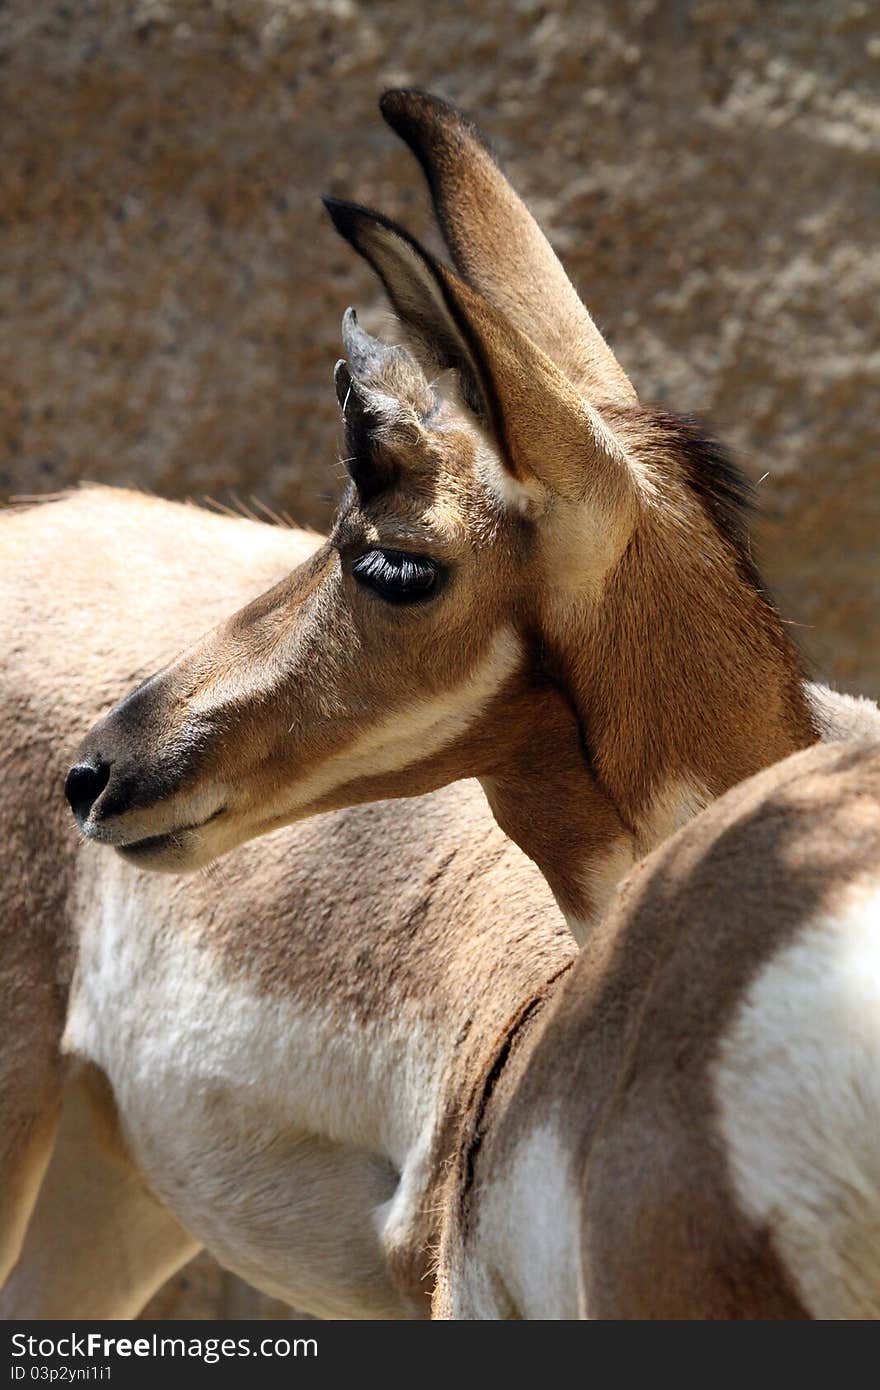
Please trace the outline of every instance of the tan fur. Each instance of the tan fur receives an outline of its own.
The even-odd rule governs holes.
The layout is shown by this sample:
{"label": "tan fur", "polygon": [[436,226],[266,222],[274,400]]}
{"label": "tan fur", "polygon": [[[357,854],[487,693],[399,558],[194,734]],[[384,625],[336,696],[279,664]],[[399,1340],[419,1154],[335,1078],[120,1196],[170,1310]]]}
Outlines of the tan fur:
{"label": "tan fur", "polygon": [[578,296],[543,234],[508,184],[476,128],[460,112],[424,93],[388,92],[380,105],[387,122],[413,148],[430,182],[438,217],[459,272],[509,315],[512,322],[534,336],[534,340],[583,392],[596,398],[630,400],[635,393]]}
{"label": "tan fur", "polygon": [[[799,1317],[807,1314],[880,1317],[879,1261],[865,1258],[861,1231],[877,1221],[880,1193],[870,1169],[860,1170],[852,1136],[829,1130],[828,1143],[842,1146],[839,1182],[833,1168],[815,1174],[847,1284],[842,1283],[821,1238],[798,1250],[800,1263],[792,1263],[784,1238],[796,1215],[780,1208],[768,1225],[748,1219],[732,1184],[730,1152],[719,1114],[715,1068],[740,1006],[762,966],[808,935],[817,915],[838,910],[850,894],[880,890],[880,743],[818,746],[790,758],[734,789],[640,865],[626,881],[571,972],[559,980],[539,1015],[516,1037],[505,1065],[465,1126],[440,1259],[437,1316],[477,1316],[472,1289],[516,1289],[520,1271],[496,1255],[507,1247],[498,1225],[528,1222],[514,1185],[516,1158],[529,1134],[555,1129],[576,1176],[572,1205],[560,1218],[581,1235],[578,1250],[581,1314],[590,1318]],[[845,1100],[860,1133],[876,1138],[879,1115],[869,1071]],[[810,1124],[821,1125],[821,1077],[813,1072],[799,1107],[813,1111]],[[799,1147],[796,1113],[789,1117],[792,1172],[816,1158]],[[826,1041],[831,1066],[838,1038],[847,1036],[846,999]],[[792,1013],[791,1047],[799,1046],[797,1014]],[[504,1315],[504,1297],[497,1293],[494,1316]],[[521,1306],[506,1315],[529,1315]]]}

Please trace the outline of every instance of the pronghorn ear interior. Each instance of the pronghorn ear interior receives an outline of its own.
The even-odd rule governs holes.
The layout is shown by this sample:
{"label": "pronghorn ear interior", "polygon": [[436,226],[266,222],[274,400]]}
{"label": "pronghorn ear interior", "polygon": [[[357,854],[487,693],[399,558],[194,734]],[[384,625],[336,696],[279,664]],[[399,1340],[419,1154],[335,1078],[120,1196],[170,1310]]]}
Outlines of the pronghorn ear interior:
{"label": "pronghorn ear interior", "polygon": [[343,200],[324,198],[324,204],[337,231],[364,258],[379,277],[393,307],[413,340],[431,361],[442,368],[454,368],[458,371],[465,400],[479,417],[486,419],[487,411],[467,345],[444,294],[442,268],[405,230],[380,214]]}
{"label": "pronghorn ear interior", "polygon": [[535,478],[553,490],[581,500],[600,493],[606,503],[632,492],[632,480],[625,458],[599,415],[582,397],[558,366],[499,310],[430,255],[407,232],[383,216],[353,204],[324,199],[335,227],[376,271],[404,325],[440,365],[458,368],[466,400],[492,426],[504,466],[520,483]]}

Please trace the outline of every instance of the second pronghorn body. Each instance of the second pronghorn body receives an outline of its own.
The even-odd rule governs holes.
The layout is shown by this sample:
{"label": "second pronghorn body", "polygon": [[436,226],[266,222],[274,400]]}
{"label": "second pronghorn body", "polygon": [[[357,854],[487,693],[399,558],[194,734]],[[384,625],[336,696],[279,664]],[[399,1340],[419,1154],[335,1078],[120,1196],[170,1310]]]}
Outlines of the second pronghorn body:
{"label": "second pronghorn body", "polygon": [[605,919],[547,1002],[523,1015],[477,1089],[448,1195],[435,1311],[446,1317],[731,1318],[880,1318],[880,741],[817,746],[783,761],[734,789],[640,865],[625,882]]}

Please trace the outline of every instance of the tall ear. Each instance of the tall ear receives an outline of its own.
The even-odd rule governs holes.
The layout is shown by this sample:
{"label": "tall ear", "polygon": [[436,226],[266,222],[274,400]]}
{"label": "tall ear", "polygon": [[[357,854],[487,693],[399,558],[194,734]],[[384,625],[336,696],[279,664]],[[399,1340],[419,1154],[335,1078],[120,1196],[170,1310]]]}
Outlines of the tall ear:
{"label": "tall ear", "polygon": [[479,399],[481,409],[494,432],[506,468],[523,484],[534,478],[552,490],[579,499],[600,496],[611,507],[634,499],[637,484],[626,456],[600,416],[549,357],[494,306],[437,261],[398,225],[355,204],[324,200],[335,226],[376,271],[405,327],[426,343],[433,356],[446,365],[457,365]]}
{"label": "tall ear", "polygon": [[592,400],[631,404],[636,398],[635,391],[585,308],[541,229],[498,166],[480,132],[461,112],[433,95],[413,90],[390,90],[379,103],[384,119],[415,153],[426,176],[440,226],[458,272],[545,351],[572,383]]}

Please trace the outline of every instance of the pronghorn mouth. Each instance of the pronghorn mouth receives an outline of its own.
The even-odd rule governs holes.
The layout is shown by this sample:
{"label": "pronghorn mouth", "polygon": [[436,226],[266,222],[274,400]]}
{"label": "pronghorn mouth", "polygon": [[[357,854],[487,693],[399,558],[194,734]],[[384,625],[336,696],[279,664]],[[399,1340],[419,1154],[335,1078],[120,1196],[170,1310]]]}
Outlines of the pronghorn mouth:
{"label": "pronghorn mouth", "polygon": [[179,849],[183,847],[184,837],[207,826],[225,812],[226,806],[221,806],[202,822],[181,826],[170,832],[163,833],[127,843],[120,843],[115,846],[120,852],[135,858],[168,849]]}

